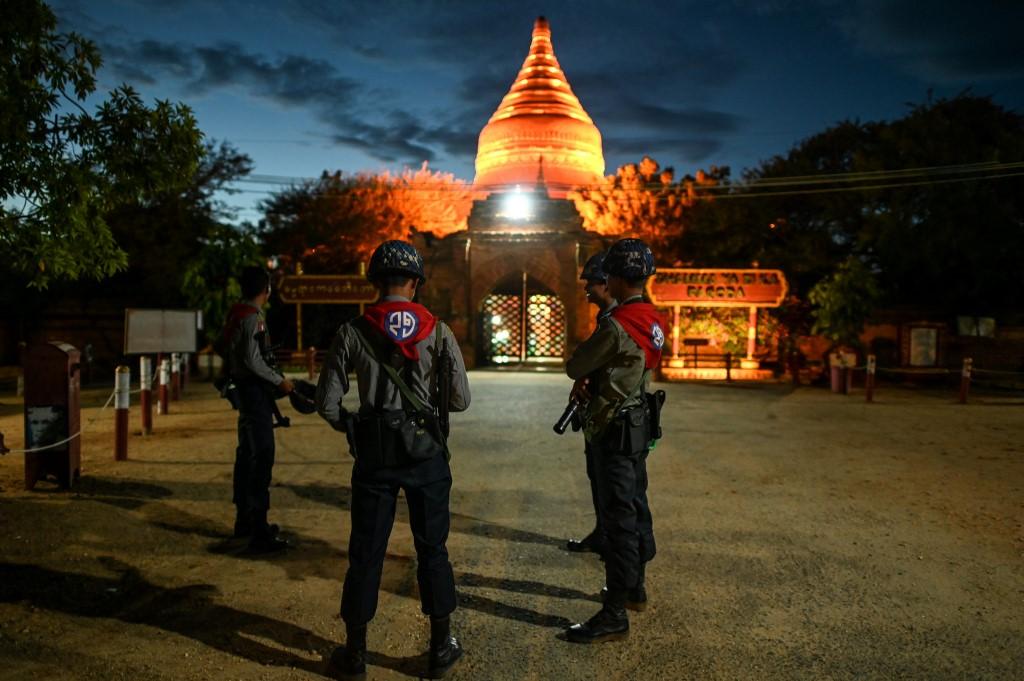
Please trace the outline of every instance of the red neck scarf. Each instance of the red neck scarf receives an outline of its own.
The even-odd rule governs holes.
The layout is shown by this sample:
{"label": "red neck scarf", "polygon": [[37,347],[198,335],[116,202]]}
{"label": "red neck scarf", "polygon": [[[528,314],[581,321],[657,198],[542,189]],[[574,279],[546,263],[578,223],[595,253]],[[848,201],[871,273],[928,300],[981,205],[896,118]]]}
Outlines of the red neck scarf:
{"label": "red neck scarf", "polygon": [[387,339],[398,346],[404,356],[409,360],[418,361],[419,353],[416,345],[433,333],[437,319],[422,305],[407,301],[383,301],[367,308],[364,315],[365,319]]}
{"label": "red neck scarf", "polygon": [[259,309],[256,307],[247,303],[234,303],[230,309],[228,314],[223,333],[225,341],[230,342],[232,336],[241,324],[243,320],[252,315],[259,313]]}
{"label": "red neck scarf", "polygon": [[645,369],[651,369],[659,365],[665,338],[665,323],[663,317],[652,304],[644,302],[619,304],[610,313],[611,317],[616,320],[645,353]]}

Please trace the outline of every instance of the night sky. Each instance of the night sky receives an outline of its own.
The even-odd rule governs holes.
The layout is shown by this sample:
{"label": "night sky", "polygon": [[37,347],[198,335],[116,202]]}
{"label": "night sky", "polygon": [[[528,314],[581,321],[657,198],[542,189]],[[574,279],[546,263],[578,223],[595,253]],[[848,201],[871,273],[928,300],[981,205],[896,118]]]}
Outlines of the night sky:
{"label": "night sky", "polygon": [[[102,92],[126,81],[147,97],[181,101],[192,107],[206,136],[229,141],[254,159],[256,175],[290,178],[316,177],[324,169],[352,172],[417,167],[426,159],[432,167],[472,181],[477,135],[510,86],[528,51],[534,18],[542,14],[550,20],[554,50],[577,96],[603,134],[607,173],[646,154],[684,174],[714,165],[730,166],[734,176],[839,121],[893,119],[906,113],[910,105],[968,90],[1019,112],[1024,111],[1024,2],[987,0],[971,2],[880,0],[665,2],[515,2],[278,0],[273,2],[162,0],[74,1],[53,1],[62,31],[74,30],[98,42],[105,61],[99,77]],[[239,219],[258,220],[255,205],[274,185],[247,183],[231,202],[242,207]]]}

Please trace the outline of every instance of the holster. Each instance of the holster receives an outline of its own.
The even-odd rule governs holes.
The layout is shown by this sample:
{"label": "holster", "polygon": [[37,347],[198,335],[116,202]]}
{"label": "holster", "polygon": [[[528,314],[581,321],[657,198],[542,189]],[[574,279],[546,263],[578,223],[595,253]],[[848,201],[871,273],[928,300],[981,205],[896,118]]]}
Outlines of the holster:
{"label": "holster", "polygon": [[219,393],[222,398],[226,399],[234,410],[239,410],[240,404],[240,400],[237,387],[230,377],[224,373],[216,378],[213,382],[214,387]]}
{"label": "holster", "polygon": [[652,393],[645,393],[645,398],[650,416],[650,435],[652,441],[662,438],[661,417],[662,407],[666,399],[666,394],[664,390],[658,390]]}
{"label": "holster", "polygon": [[354,420],[354,433],[350,438],[350,448],[362,468],[370,470],[408,466],[430,459],[445,452],[436,415],[404,410],[385,410],[381,412],[367,410],[360,412]]}
{"label": "holster", "polygon": [[622,453],[633,454],[645,451],[649,448],[651,440],[651,417],[646,403],[641,405],[620,411],[612,421],[609,427],[608,434],[609,442],[618,448]]}

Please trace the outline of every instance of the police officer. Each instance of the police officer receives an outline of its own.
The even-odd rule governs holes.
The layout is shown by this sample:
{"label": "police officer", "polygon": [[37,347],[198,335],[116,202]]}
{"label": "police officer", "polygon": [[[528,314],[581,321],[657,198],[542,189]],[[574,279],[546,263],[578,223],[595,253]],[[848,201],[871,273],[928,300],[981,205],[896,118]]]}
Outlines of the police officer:
{"label": "police officer", "polygon": [[250,550],[260,553],[277,552],[289,545],[277,535],[278,526],[267,523],[267,515],[270,503],[269,489],[275,456],[273,422],[275,391],[291,393],[294,388],[292,382],[270,366],[270,345],[262,310],[270,295],[270,277],[266,270],[259,267],[246,267],[241,274],[241,287],[244,300],[232,306],[222,335],[226,346],[227,371],[237,390],[239,415],[238,422],[238,440],[233,480],[233,500],[236,507],[235,537],[250,537]]}
{"label": "police officer", "polygon": [[[429,678],[441,678],[462,655],[460,644],[450,633],[449,617],[456,607],[454,578],[446,547],[450,524],[449,495],[452,482],[446,447],[415,444],[406,428],[411,413],[420,419],[421,433],[432,430],[431,415],[440,412],[438,385],[447,380],[450,390],[446,411],[465,411],[470,401],[468,379],[458,344],[449,328],[413,300],[417,287],[425,281],[422,258],[413,246],[403,241],[386,241],[373,252],[366,276],[377,288],[381,298],[363,316],[341,326],[334,339],[319,381],[316,398],[318,413],[337,430],[345,430],[356,457],[352,472],[351,534],[349,544],[349,565],[343,588],[340,613],[346,624],[347,646],[334,650],[328,672],[338,678],[361,678],[365,672],[367,624],[375,614],[383,564],[399,491],[404,490],[417,557],[417,573],[422,612],[430,617]],[[354,418],[341,405],[342,397],[349,391],[348,372],[356,372],[360,407]],[[450,354],[446,376],[438,375],[445,346]]]}
{"label": "police officer", "polygon": [[[601,252],[589,258],[585,264],[580,277],[583,282],[587,300],[598,308],[597,321],[599,327],[602,320],[610,314],[612,309],[617,303],[608,291],[607,277],[602,268],[606,253]],[[595,528],[582,540],[568,539],[566,546],[570,552],[591,552],[603,554],[606,547],[606,537],[601,523],[598,499],[597,479],[594,468],[593,454],[589,440],[585,439],[586,471],[590,484],[595,515]]]}
{"label": "police officer", "polygon": [[619,303],[600,323],[593,335],[577,347],[567,364],[567,375],[574,380],[573,396],[587,404],[583,426],[592,454],[597,481],[601,523],[606,534],[604,606],[589,621],[572,625],[565,634],[571,642],[590,643],[625,638],[630,630],[626,609],[641,610],[646,606],[645,564],[656,555],[651,515],[647,500],[646,458],[651,436],[650,416],[645,396],[651,370],[658,365],[665,337],[663,322],[655,307],[643,299],[645,280],[655,272],[653,255],[643,240],[623,238],[610,248],[603,263],[610,293]]}

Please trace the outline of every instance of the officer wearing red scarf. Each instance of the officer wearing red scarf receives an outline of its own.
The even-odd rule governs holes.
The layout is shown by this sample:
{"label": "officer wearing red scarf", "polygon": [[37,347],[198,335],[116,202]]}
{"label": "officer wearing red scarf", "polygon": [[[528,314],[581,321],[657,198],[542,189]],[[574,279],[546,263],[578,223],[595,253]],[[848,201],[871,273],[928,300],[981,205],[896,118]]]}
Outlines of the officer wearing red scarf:
{"label": "officer wearing red scarf", "polygon": [[226,351],[227,372],[238,389],[238,444],[233,474],[233,500],[236,506],[235,537],[248,537],[250,550],[257,553],[272,553],[287,548],[288,544],[278,536],[278,525],[268,523],[267,516],[270,505],[270,487],[275,456],[275,442],[273,428],[274,399],[276,391],[291,393],[294,387],[292,382],[269,365],[266,360],[269,350],[269,342],[262,310],[270,295],[270,276],[261,267],[246,267],[241,274],[240,281],[244,302],[237,303],[231,308],[223,332],[223,341]]}
{"label": "officer wearing red scarf", "polygon": [[[598,324],[613,311],[617,303],[608,290],[607,276],[602,269],[606,253],[600,252],[590,257],[584,265],[580,278],[584,283],[584,288],[587,300],[599,308],[596,320]],[[605,531],[601,524],[600,509],[598,498],[598,491],[593,452],[589,440],[585,440],[585,450],[586,472],[590,483],[595,516],[595,528],[582,539],[569,539],[566,543],[566,547],[569,551],[578,553],[589,552],[603,554],[606,548]]]}
{"label": "officer wearing red scarf", "polygon": [[590,337],[578,346],[567,364],[567,375],[574,380],[573,396],[585,405],[583,430],[593,457],[597,482],[600,519],[606,536],[604,607],[588,621],[572,625],[565,634],[571,642],[590,643],[619,639],[627,637],[630,623],[625,609],[640,610],[646,608],[645,565],[656,553],[647,490],[646,460],[650,439],[650,418],[645,397],[651,372],[658,364],[665,339],[663,319],[654,306],[643,299],[644,283],[655,271],[653,253],[641,239],[622,239],[610,247],[603,264],[610,294],[619,301]]}
{"label": "officer wearing red scarf", "polygon": [[[371,258],[366,277],[377,286],[381,299],[366,310],[365,315],[341,326],[332,344],[317,386],[317,412],[337,430],[347,430],[350,441],[358,443],[352,474],[351,530],[348,554],[349,564],[343,587],[341,615],[346,625],[346,645],[334,651],[328,672],[335,678],[358,679],[365,676],[367,625],[375,615],[383,563],[400,490],[404,491],[417,555],[417,575],[422,612],[430,617],[430,641],[427,678],[441,678],[462,655],[461,645],[450,633],[449,617],[456,605],[454,578],[446,547],[450,524],[449,499],[452,478],[445,450],[416,460],[381,433],[389,426],[403,422],[407,413],[423,413],[408,399],[433,412],[438,409],[439,356],[445,344],[450,354],[450,411],[465,411],[470,401],[468,380],[459,347],[450,329],[421,305],[412,301],[418,286],[425,281],[422,257],[410,243],[390,240],[378,246]],[[342,398],[350,388],[348,376],[352,370],[357,375],[360,409],[354,420],[342,406]],[[381,362],[394,367],[408,394],[404,393]]]}

